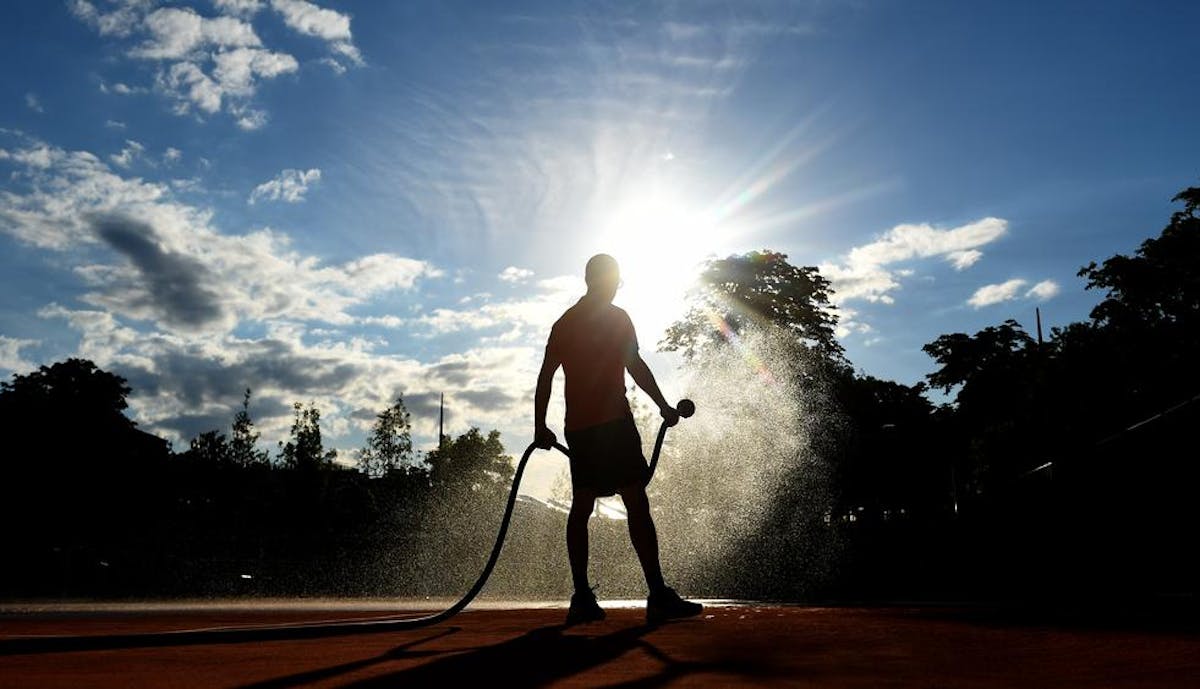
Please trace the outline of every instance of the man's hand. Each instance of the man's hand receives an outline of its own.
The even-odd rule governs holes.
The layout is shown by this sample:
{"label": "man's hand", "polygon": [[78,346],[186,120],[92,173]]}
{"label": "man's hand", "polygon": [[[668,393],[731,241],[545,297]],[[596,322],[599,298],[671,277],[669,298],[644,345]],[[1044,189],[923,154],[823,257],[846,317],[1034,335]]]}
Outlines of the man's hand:
{"label": "man's hand", "polygon": [[540,426],[535,428],[535,438],[534,443],[539,449],[546,450],[552,449],[557,441],[556,435],[546,426]]}
{"label": "man's hand", "polygon": [[680,417],[679,413],[674,408],[665,404],[660,407],[660,414],[667,426],[672,427],[678,424]]}

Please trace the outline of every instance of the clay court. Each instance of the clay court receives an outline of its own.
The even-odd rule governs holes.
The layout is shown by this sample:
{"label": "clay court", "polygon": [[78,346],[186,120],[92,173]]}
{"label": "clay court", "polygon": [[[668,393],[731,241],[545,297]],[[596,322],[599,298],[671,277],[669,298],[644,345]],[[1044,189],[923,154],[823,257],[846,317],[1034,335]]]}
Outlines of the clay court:
{"label": "clay court", "polygon": [[1193,628],[1125,623],[1121,625],[1031,622],[1017,614],[964,608],[832,608],[710,603],[703,617],[650,628],[644,625],[640,608],[615,603],[605,622],[564,630],[562,608],[527,603],[525,609],[493,605],[467,611],[445,624],[424,629],[267,642],[144,646],[133,644],[102,650],[21,649],[10,644],[17,637],[58,634],[99,635],[219,626],[395,615],[395,608],[367,610],[358,605],[73,607],[59,606],[8,610],[2,615],[0,663],[0,687],[450,687],[483,681],[499,686],[653,687],[657,686],[956,687],[1200,687],[1200,637]]}

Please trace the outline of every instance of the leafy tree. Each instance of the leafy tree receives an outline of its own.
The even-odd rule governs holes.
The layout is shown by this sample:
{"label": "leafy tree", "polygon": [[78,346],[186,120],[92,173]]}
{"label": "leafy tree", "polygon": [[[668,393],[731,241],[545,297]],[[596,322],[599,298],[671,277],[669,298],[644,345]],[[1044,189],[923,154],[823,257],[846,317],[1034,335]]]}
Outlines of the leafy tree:
{"label": "leafy tree", "polygon": [[[1194,353],[1200,348],[1200,216],[1200,188],[1191,187],[1173,198],[1184,203],[1158,237],[1145,240],[1132,256],[1114,255],[1099,265],[1092,262],[1078,273],[1087,280],[1087,289],[1105,290],[1105,298],[1091,311],[1093,333],[1084,333],[1078,329],[1070,334],[1087,342],[1086,361],[1110,376],[1109,402],[1127,411],[1125,422],[1154,413],[1200,392],[1200,363]],[[1070,343],[1079,352],[1078,341]]]}
{"label": "leafy tree", "polygon": [[379,477],[404,468],[413,462],[413,452],[410,415],[401,397],[397,397],[396,402],[378,415],[367,440],[366,446],[359,451],[358,464],[361,471],[372,477]]}
{"label": "leafy tree", "polygon": [[962,431],[959,453],[963,460],[961,483],[969,493],[989,493],[997,486],[1007,485],[1018,475],[1041,462],[1030,450],[1040,444],[1030,436],[1044,431],[1040,413],[1044,408],[1043,366],[1035,342],[1016,321],[1010,319],[998,326],[987,327],[972,336],[960,332],[941,336],[923,348],[941,367],[927,377],[930,383],[948,393],[957,386],[956,406],[949,426]]}
{"label": "leafy tree", "polygon": [[478,428],[471,428],[468,432],[456,438],[445,437],[442,447],[429,452],[426,458],[430,468],[430,477],[434,487],[442,491],[457,492],[467,491],[481,496],[502,495],[506,492],[514,472],[512,457],[506,455],[498,431],[492,430],[485,437]]}
{"label": "leafy tree", "polygon": [[[999,326],[987,327],[972,336],[961,333],[943,335],[921,348],[941,366],[938,370],[927,376],[931,385],[947,392],[960,385],[959,402],[991,393],[997,385],[1008,386],[1024,377],[1023,372],[1035,345],[1034,341],[1015,320],[1009,319]],[[1021,373],[1016,379],[1014,373]]]}
{"label": "leafy tree", "polygon": [[245,391],[242,408],[235,414],[232,426],[232,431],[229,443],[229,453],[233,463],[243,467],[255,465],[266,465],[269,461],[268,451],[259,449],[257,445],[260,435],[256,429],[248,411],[251,391],[248,387]]}
{"label": "leafy tree", "polygon": [[690,359],[708,347],[719,344],[751,327],[783,329],[800,346],[833,361],[842,361],[843,349],[834,336],[837,319],[834,306],[830,304],[831,289],[829,281],[820,275],[816,267],[797,267],[788,262],[786,254],[763,250],[708,261],[692,294],[693,305],[683,319],[669,327],[661,345],[665,350],[680,351]]}
{"label": "leafy tree", "polygon": [[224,466],[232,464],[233,458],[230,444],[225,435],[214,429],[203,433],[192,439],[188,450],[185,454],[193,460],[211,465]]}
{"label": "leafy tree", "polygon": [[65,361],[42,367],[26,375],[14,375],[11,381],[0,382],[0,416],[10,423],[18,419],[26,419],[41,424],[46,423],[112,427],[130,429],[136,425],[122,414],[127,407],[126,397],[132,391],[123,377],[99,369],[92,361],[70,357]]}
{"label": "leafy tree", "polygon": [[1145,240],[1132,257],[1118,254],[1098,265],[1093,261],[1077,273],[1087,279],[1087,289],[1106,290],[1105,299],[1092,310],[1091,318],[1098,323],[1118,328],[1135,328],[1160,325],[1188,326],[1194,331],[1200,320],[1200,247],[1200,187],[1191,187],[1177,194],[1172,200],[1184,202],[1184,209],[1173,214],[1169,224],[1158,237]]}
{"label": "leafy tree", "polygon": [[286,468],[301,470],[312,470],[330,467],[336,457],[336,450],[324,451],[320,426],[320,413],[313,402],[306,406],[297,401],[293,406],[294,418],[290,438],[286,443],[280,443],[279,459]]}

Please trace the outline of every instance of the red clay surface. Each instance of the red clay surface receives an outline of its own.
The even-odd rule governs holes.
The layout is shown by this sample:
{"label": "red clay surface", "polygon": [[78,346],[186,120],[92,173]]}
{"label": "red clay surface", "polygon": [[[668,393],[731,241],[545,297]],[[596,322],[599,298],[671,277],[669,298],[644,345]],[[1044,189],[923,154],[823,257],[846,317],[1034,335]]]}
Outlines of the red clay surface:
{"label": "red clay surface", "polygon": [[[483,682],[494,686],[712,687],[735,686],[872,687],[1200,687],[1200,635],[1175,632],[1125,631],[998,622],[986,615],[914,608],[807,608],[746,605],[710,608],[703,617],[652,628],[645,627],[640,609],[613,609],[605,622],[562,630],[563,609],[471,610],[440,626],[416,630],[304,640],[22,654],[0,652],[0,687],[455,687]],[[296,620],[339,619],[363,615],[342,610],[202,610],[60,611],[0,615],[0,639],[26,635],[119,633]]]}

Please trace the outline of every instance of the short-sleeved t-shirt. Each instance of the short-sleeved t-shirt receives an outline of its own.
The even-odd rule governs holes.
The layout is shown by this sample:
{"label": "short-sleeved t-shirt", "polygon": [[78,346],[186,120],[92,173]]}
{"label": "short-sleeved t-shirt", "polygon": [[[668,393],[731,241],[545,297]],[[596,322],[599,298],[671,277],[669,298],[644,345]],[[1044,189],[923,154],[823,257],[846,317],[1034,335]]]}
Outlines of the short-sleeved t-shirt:
{"label": "short-sleeved t-shirt", "polygon": [[553,326],[546,349],[548,355],[562,362],[566,379],[565,390],[566,410],[565,429],[569,431],[579,430],[631,415],[625,392],[625,368],[627,360],[639,350],[634,327],[627,313],[618,307],[603,302],[597,303],[584,298],[567,310]]}

